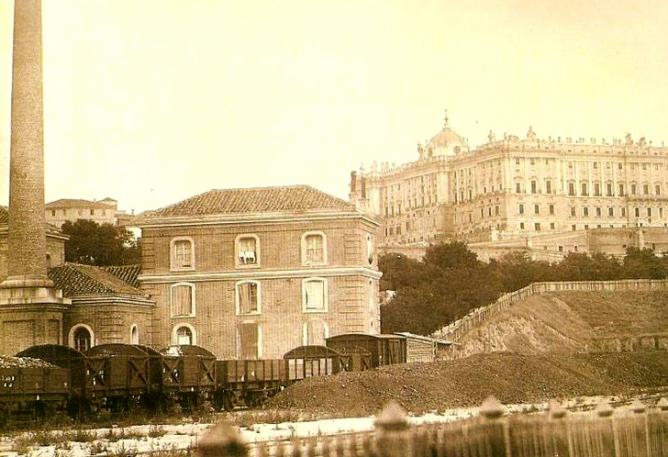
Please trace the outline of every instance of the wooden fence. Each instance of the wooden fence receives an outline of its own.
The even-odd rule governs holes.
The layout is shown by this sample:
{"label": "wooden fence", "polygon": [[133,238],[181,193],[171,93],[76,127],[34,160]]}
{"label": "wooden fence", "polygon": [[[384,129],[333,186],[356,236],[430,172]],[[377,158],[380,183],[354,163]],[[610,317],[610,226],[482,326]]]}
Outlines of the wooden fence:
{"label": "wooden fence", "polygon": [[472,310],[467,315],[447,326],[435,332],[432,336],[436,338],[447,340],[456,343],[467,333],[492,317],[499,314],[510,307],[514,303],[536,294],[570,291],[619,291],[640,290],[644,291],[659,290],[668,290],[668,280],[630,279],[632,280],[602,281],[578,281],[556,282],[541,282],[533,283],[514,292],[502,295],[499,299],[489,305]]}
{"label": "wooden fence", "polygon": [[[303,457],[319,456],[334,457],[584,457],[668,457],[668,401],[662,398],[654,408],[649,409],[637,401],[627,408],[614,410],[608,403],[601,403],[594,412],[582,413],[568,413],[559,403],[553,403],[546,413],[505,416],[505,407],[490,397],[481,405],[479,417],[454,422],[414,426],[409,425],[405,412],[395,403],[390,405],[376,418],[375,431],[350,434],[344,437],[317,437],[272,445],[258,444],[251,450],[254,456]],[[228,425],[218,424],[201,441],[195,453],[201,457],[251,456],[250,448],[242,440],[238,430]]]}

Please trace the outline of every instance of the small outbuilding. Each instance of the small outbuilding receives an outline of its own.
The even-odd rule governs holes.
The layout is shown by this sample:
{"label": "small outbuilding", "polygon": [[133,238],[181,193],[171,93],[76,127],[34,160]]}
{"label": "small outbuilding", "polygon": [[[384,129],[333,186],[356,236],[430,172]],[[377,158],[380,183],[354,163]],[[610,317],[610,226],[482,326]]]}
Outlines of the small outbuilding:
{"label": "small outbuilding", "polygon": [[406,362],[431,362],[448,358],[448,349],[452,346],[452,342],[406,332],[396,332],[395,334],[406,338]]}

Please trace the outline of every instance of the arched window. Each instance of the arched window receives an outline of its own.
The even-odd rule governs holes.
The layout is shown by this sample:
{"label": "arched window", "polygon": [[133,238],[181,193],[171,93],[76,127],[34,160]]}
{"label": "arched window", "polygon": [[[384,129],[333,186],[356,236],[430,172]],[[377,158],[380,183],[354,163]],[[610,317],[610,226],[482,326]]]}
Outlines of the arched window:
{"label": "arched window", "polygon": [[171,317],[191,317],[195,316],[195,288],[194,284],[186,283],[180,283],[170,286],[170,299]]}
{"label": "arched window", "polygon": [[323,232],[305,232],[302,236],[302,263],[304,266],[323,265],[327,264],[327,246],[326,237]]}
{"label": "arched window", "polygon": [[179,237],[171,240],[170,245],[171,257],[170,266],[171,270],[193,270],[195,267],[194,242],[191,237]]}
{"label": "arched window", "polygon": [[139,334],[138,327],[135,323],[131,326],[130,335],[130,344],[139,344]]}
{"label": "arched window", "polygon": [[196,345],[196,334],[195,330],[191,325],[187,324],[181,324],[174,327],[172,338],[173,344],[180,345]]}
{"label": "arched window", "polygon": [[303,324],[303,345],[325,345],[325,341],[329,336],[329,327],[322,319],[312,319]]}
{"label": "arched window", "polygon": [[95,345],[94,336],[93,330],[87,325],[83,324],[78,324],[70,329],[68,341],[70,346],[71,347],[83,352],[89,349]]}

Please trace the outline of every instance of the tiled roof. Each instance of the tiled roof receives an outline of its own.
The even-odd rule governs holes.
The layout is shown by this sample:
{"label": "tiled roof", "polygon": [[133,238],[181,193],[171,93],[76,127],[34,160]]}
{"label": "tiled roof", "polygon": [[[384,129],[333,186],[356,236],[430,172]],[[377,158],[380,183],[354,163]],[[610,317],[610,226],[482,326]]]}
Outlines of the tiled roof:
{"label": "tiled roof", "polygon": [[137,264],[138,265],[133,265],[111,266],[101,267],[106,271],[112,274],[125,282],[137,288],[139,287],[138,277],[141,271],[141,266]]}
{"label": "tiled roof", "polygon": [[83,295],[104,294],[105,295],[114,294],[135,295],[140,296],[144,294],[141,290],[124,281],[110,272],[100,267],[70,263],[67,263],[48,270],[48,276],[55,284],[56,288],[63,290],[64,296],[69,297],[73,297]]}
{"label": "tiled roof", "polygon": [[73,208],[90,208],[111,209],[110,205],[99,202],[95,202],[82,199],[62,199],[51,202],[45,204],[46,209]]}
{"label": "tiled roof", "polygon": [[304,185],[292,186],[213,190],[190,198],[178,203],[144,214],[143,217],[147,219],[158,217],[207,215],[214,214],[232,214],[274,212],[290,212],[322,210],[355,211],[354,205],[308,186]]}

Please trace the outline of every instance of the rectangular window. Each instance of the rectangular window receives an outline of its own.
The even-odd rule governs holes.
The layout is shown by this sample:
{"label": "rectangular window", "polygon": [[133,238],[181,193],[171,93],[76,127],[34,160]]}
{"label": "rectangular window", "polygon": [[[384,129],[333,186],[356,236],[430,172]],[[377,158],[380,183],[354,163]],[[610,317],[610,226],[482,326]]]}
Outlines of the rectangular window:
{"label": "rectangular window", "polygon": [[646,213],[647,211],[647,217],[652,217],[652,210],[651,208],[647,208]]}
{"label": "rectangular window", "polygon": [[305,261],[310,264],[317,263],[324,263],[324,243],[323,236],[319,234],[312,234],[305,237]]}
{"label": "rectangular window", "polygon": [[575,185],[573,182],[569,182],[568,187],[570,196],[574,196],[575,194]]}
{"label": "rectangular window", "polygon": [[519,204],[518,209],[518,214],[524,214],[524,206],[523,204]]}
{"label": "rectangular window", "polygon": [[608,214],[609,212],[609,217],[614,217],[614,209],[613,207],[609,207]]}
{"label": "rectangular window", "polygon": [[593,168],[596,169],[598,168],[598,164],[597,162],[593,162]]}
{"label": "rectangular window", "polygon": [[553,222],[551,223],[550,224],[550,229],[553,230],[555,229],[555,223]]}
{"label": "rectangular window", "polygon": [[524,222],[520,222],[519,227],[522,231],[525,227],[525,226]]}
{"label": "rectangular window", "polygon": [[94,214],[94,209],[90,209],[90,215],[93,216]]}
{"label": "rectangular window", "polygon": [[547,194],[551,194],[552,192],[551,186],[551,182],[549,179],[545,184],[546,188],[546,192]]}
{"label": "rectangular window", "polygon": [[253,322],[245,322],[238,325],[239,343],[239,358],[244,360],[253,359],[257,359],[260,357],[259,350],[259,331],[258,324]]}
{"label": "rectangular window", "polygon": [[656,186],[655,184],[655,195],[661,195],[661,186],[657,184]]}
{"label": "rectangular window", "polygon": [[541,229],[541,224],[539,223],[535,223],[535,231],[540,231]]}
{"label": "rectangular window", "polygon": [[571,207],[571,216],[574,217],[576,216],[576,207]]}
{"label": "rectangular window", "polygon": [[326,311],[325,286],[325,282],[321,280],[311,280],[307,281],[304,281],[304,311]]}
{"label": "rectangular window", "polygon": [[621,213],[622,217],[626,217],[626,208],[624,207],[621,208]]}
{"label": "rectangular window", "polygon": [[587,183],[583,183],[585,182],[581,183],[581,195],[583,196],[587,196],[588,194],[587,187]]}
{"label": "rectangular window", "polygon": [[583,214],[585,217],[589,216],[588,207],[583,207]]}
{"label": "rectangular window", "polygon": [[601,207],[596,207],[596,215],[597,217],[601,217],[602,213],[602,211]]}
{"label": "rectangular window", "polygon": [[623,184],[619,184],[619,196],[624,196],[624,186]]}
{"label": "rectangular window", "polygon": [[535,165],[535,160],[536,159],[532,158],[530,160],[530,165]]}
{"label": "rectangular window", "polygon": [[193,288],[189,285],[176,285],[171,287],[172,317],[187,316],[193,315],[193,307],[192,296]]}
{"label": "rectangular window", "polygon": [[550,215],[554,215],[555,213],[555,208],[554,204],[550,204],[549,207],[549,213]]}
{"label": "rectangular window", "polygon": [[250,265],[257,264],[257,252],[256,239],[253,237],[245,237],[238,240],[238,256],[239,264],[244,265]]}
{"label": "rectangular window", "polygon": [[497,217],[500,213],[500,209],[498,205],[496,206],[495,207],[495,214]]}
{"label": "rectangular window", "polygon": [[516,186],[516,193],[521,193],[521,184],[518,182],[517,181],[515,188]]}
{"label": "rectangular window", "polygon": [[176,240],[173,245],[173,260],[172,267],[181,268],[190,268],[193,266],[192,259],[192,251],[191,247],[192,245],[191,241],[187,240]]}
{"label": "rectangular window", "polygon": [[637,186],[634,184],[632,184],[631,187],[631,193],[632,195],[636,195],[637,190]]}
{"label": "rectangular window", "polygon": [[256,313],[259,311],[258,300],[258,283],[247,282],[245,283],[241,283],[237,285],[238,305],[239,314],[247,314]]}
{"label": "rectangular window", "polygon": [[612,183],[608,183],[606,187],[607,192],[607,196],[612,196],[613,194],[613,185]]}
{"label": "rectangular window", "polygon": [[636,207],[635,210],[635,217],[640,217],[640,212],[639,208]]}
{"label": "rectangular window", "polygon": [[51,211],[52,215],[52,216],[56,216],[56,211],[54,210]]}
{"label": "rectangular window", "polygon": [[644,195],[648,195],[649,193],[649,186],[648,184],[644,184],[643,187],[643,193]]}
{"label": "rectangular window", "polygon": [[534,207],[534,212],[535,214],[539,214],[540,212],[540,208],[538,204],[535,204]]}
{"label": "rectangular window", "polygon": [[520,158],[515,158],[515,162],[517,166],[518,165],[520,164]]}
{"label": "rectangular window", "polygon": [[618,168],[620,171],[623,167],[622,163],[618,163]]}
{"label": "rectangular window", "polygon": [[601,194],[600,189],[600,185],[599,183],[595,183],[594,186],[594,192],[595,196],[600,196]]}
{"label": "rectangular window", "polygon": [[537,192],[537,187],[536,182],[537,181],[533,180],[531,182],[531,193],[534,194]]}

